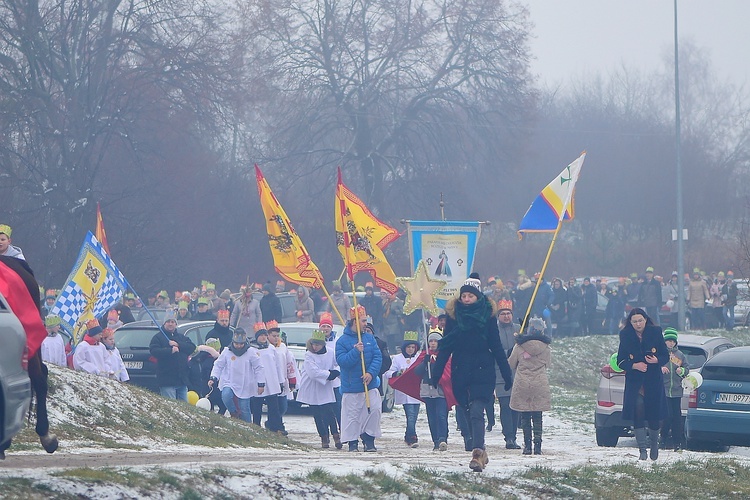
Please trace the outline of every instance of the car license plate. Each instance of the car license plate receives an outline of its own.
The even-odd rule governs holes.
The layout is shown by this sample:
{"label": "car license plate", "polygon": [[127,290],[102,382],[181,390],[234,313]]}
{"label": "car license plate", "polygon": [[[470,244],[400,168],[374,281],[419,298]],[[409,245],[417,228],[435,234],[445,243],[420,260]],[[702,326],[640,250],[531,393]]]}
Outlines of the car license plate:
{"label": "car license plate", "polygon": [[750,394],[742,394],[722,393],[718,393],[716,397],[716,403],[723,403],[746,404],[750,404]]}
{"label": "car license plate", "polygon": [[124,361],[124,364],[125,368],[130,369],[142,369],[143,367],[143,362],[141,361],[133,362],[135,361]]}

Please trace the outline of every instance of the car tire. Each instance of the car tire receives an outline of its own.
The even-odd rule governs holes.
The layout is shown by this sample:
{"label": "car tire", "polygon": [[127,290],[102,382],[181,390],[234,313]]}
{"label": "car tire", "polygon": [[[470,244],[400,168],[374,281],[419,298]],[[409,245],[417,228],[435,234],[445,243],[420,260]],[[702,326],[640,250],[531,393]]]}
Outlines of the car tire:
{"label": "car tire", "polygon": [[603,447],[616,447],[619,439],[619,433],[620,429],[615,427],[596,427],[596,441],[598,446]]}

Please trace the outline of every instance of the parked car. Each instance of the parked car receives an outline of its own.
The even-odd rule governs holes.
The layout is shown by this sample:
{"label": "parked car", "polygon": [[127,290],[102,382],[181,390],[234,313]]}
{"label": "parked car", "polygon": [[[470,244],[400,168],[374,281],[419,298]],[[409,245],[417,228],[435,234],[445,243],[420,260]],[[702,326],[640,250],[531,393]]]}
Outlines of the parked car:
{"label": "parked car", "polygon": [[710,359],[703,367],[701,373],[704,383],[689,395],[689,406],[686,422],[687,445],[689,449],[715,449],[726,451],[731,446],[750,446],[750,345],[727,350]]}
{"label": "parked car", "polygon": [[[159,328],[154,322],[150,321],[138,321],[124,325],[115,331],[115,340],[130,378],[130,383],[158,392],[158,385],[156,379],[156,366],[157,360],[150,353],[150,343],[153,336],[160,332]],[[205,343],[206,335],[215,325],[215,321],[198,321],[178,324],[177,330],[187,336],[197,345]]]}
{"label": "parked car", "polygon": [[26,334],[19,320],[11,310],[5,298],[0,293],[0,339],[2,339],[2,348],[0,352],[0,418],[2,422],[0,429],[0,443],[5,444],[17,434],[23,427],[24,418],[28,411],[31,397],[31,385],[27,369]]}
{"label": "parked car", "polygon": [[[601,375],[597,392],[597,402],[595,412],[595,424],[597,446],[615,447],[620,437],[632,437],[632,422],[622,419],[622,406],[624,393],[625,377],[623,372],[615,372],[607,363],[600,370]],[[725,337],[712,337],[687,334],[679,334],[678,347],[686,355],[691,370],[700,370],[704,363],[719,353],[735,346]],[[688,401],[688,394],[684,394],[682,401],[683,419],[687,413]]]}
{"label": "parked car", "polygon": [[[294,356],[301,374],[303,370],[303,366],[307,341],[311,336],[312,331],[318,328],[318,324],[309,322],[291,322],[279,324],[281,331],[285,336],[287,346]],[[382,379],[383,396],[382,411],[387,413],[393,411],[394,401],[394,391],[388,384],[387,379]],[[342,335],[343,327],[339,325],[334,325],[334,330],[338,339]],[[296,402],[296,390],[293,404],[290,400],[290,405],[305,406]]]}

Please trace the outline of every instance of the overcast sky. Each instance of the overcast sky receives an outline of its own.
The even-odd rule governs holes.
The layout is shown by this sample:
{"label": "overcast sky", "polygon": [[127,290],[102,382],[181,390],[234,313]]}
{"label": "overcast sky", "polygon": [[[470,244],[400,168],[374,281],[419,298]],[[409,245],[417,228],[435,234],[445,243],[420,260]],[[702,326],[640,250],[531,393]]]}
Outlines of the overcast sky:
{"label": "overcast sky", "polygon": [[[658,68],[666,51],[674,51],[674,1],[669,0],[519,0],[529,6],[531,20],[535,25],[531,47],[536,60],[532,61],[532,70],[539,76],[541,83],[554,84],[565,83],[572,76],[576,79],[597,72],[604,73],[624,64],[645,71]],[[678,26],[679,40],[691,39],[698,47],[708,49],[714,71],[737,84],[750,82],[750,27],[750,0],[678,0]]]}

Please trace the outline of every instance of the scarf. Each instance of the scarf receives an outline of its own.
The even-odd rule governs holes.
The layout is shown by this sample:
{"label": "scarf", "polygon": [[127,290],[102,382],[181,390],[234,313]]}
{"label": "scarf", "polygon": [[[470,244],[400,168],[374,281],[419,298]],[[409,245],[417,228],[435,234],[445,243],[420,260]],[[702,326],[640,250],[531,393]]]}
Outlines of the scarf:
{"label": "scarf", "polygon": [[241,356],[248,350],[249,346],[249,345],[246,341],[241,348],[236,348],[233,342],[229,347],[230,351],[237,356]]}
{"label": "scarf", "polygon": [[465,342],[468,337],[478,334],[480,338],[486,340],[487,337],[486,328],[487,321],[492,317],[492,306],[483,294],[477,301],[472,304],[464,304],[457,301],[455,305],[456,327],[449,331],[444,338],[439,341],[439,349],[451,348],[459,341]]}
{"label": "scarf", "polygon": [[98,341],[87,334],[82,339],[92,346],[98,345],[99,343],[99,341]]}

